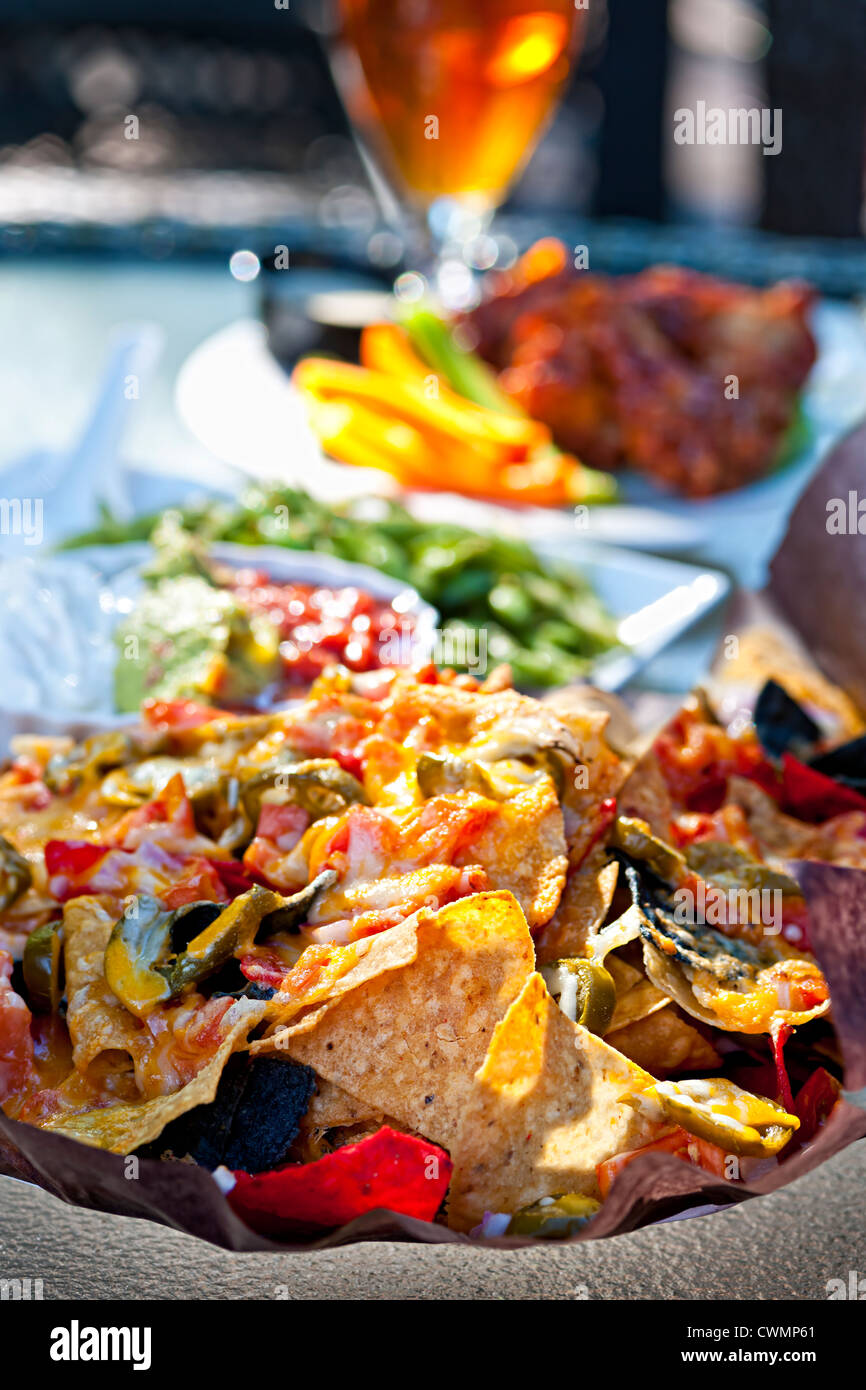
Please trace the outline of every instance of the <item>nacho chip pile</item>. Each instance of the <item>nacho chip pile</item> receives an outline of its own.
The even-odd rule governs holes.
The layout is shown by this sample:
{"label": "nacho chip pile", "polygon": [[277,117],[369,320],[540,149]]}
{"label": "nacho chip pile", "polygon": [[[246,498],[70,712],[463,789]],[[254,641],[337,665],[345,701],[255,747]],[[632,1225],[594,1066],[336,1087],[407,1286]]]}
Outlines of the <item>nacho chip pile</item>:
{"label": "nacho chip pile", "polygon": [[575,1236],[615,1208],[627,1172],[659,1155],[735,1193],[750,1180],[796,1159],[835,1112],[843,1063],[800,870],[866,868],[866,743],[854,717],[840,727],[840,701],[801,703],[802,687],[769,681],[745,718],[723,724],[706,697],[693,698],[649,746],[639,744],[624,712],[587,691],[541,703],[491,681],[487,688],[431,672],[355,678],[336,670],[319,679],[304,702],[266,716],[225,714],[184,703],[146,706],[140,726],[86,741],[22,739],[0,781],[0,1094],[5,1119],[117,1155],[159,1160],[167,1182],[184,1191],[190,1164],[215,1173],[214,1191],[252,1231],[281,1239],[313,1235],[383,1208],[460,1233]]}

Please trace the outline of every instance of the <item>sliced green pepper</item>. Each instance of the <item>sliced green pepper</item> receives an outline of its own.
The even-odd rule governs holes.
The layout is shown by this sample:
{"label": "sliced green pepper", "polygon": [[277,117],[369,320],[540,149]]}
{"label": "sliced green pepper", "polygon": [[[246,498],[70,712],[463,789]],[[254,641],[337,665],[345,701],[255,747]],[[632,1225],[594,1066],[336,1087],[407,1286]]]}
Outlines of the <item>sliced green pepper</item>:
{"label": "sliced green pepper", "polygon": [[[207,901],[193,903],[167,911],[155,898],[142,894],[133,899],[113,929],[104,956],[104,976],[114,994],[135,1016],[143,1018],[157,1005],[176,997],[217,971],[233,957],[248,952],[257,936],[293,929],[306,918],[316,897],[336,880],[336,873],[327,869],[296,895],[286,898],[257,884],[227,906]],[[182,926],[187,941],[178,940]]]}
{"label": "sliced green pepper", "polygon": [[84,778],[96,778],[112,768],[119,767],[136,757],[136,747],[131,735],[119,729],[110,732],[92,736],[65,753],[55,755],[49,760],[44,775],[44,780],[49,790],[60,793],[66,792]]}
{"label": "sliced green pepper", "polygon": [[20,896],[31,886],[32,876],[29,864],[8,840],[0,835],[0,911],[4,911],[15,903]]}
{"label": "sliced green pepper", "polygon": [[148,894],[140,894],[133,898],[112,930],[104,955],[104,975],[110,989],[129,1011],[141,1018],[145,1017],[156,1004],[167,1001],[172,995],[172,989],[164,967],[159,968],[171,953],[173,928],[182,920],[194,914],[197,922],[205,920],[210,926],[219,919],[222,909],[220,904],[206,901],[194,902],[173,910],[166,909],[158,900]]}
{"label": "sliced green pepper", "polygon": [[703,841],[687,847],[686,857],[687,865],[703,878],[723,887],[779,891],[783,896],[802,897],[802,890],[793,878],[754,859],[742,850],[726,842],[718,841]]}
{"label": "sliced green pepper", "polygon": [[337,881],[336,871],[328,869],[323,871],[304,888],[288,898],[280,900],[279,906],[266,914],[261,923],[259,935],[265,937],[274,935],[278,932],[295,931],[306,919],[314,903],[320,894],[332,887]]}
{"label": "sliced green pepper", "polygon": [[681,881],[687,869],[685,857],[653,835],[647,823],[639,818],[619,816],[612,827],[607,843],[632,858],[643,862],[657,877],[674,886]]}
{"label": "sliced green pepper", "polygon": [[417,781],[422,794],[425,798],[465,791],[475,792],[491,799],[498,799],[490,777],[483,767],[476,762],[448,755],[421,754],[416,769]]}
{"label": "sliced green pepper", "polygon": [[542,1198],[512,1215],[506,1231],[506,1235],[527,1235],[542,1239],[562,1239],[576,1234],[588,1224],[600,1209],[601,1203],[592,1197],[577,1194],[564,1194]]}
{"label": "sliced green pepper", "polygon": [[656,1083],[640,1094],[661,1107],[664,1116],[697,1137],[722,1147],[728,1152],[745,1156],[772,1157],[786,1145],[799,1125],[799,1119],[776,1102],[746,1091],[725,1078],[700,1078]]}
{"label": "sliced green pepper", "polygon": [[22,971],[30,1005],[36,1011],[56,1013],[60,1007],[63,991],[63,928],[59,921],[45,923],[30,933],[25,944],[22,963]]}
{"label": "sliced green pepper", "polygon": [[603,1035],[611,1020],[616,1004],[616,988],[613,978],[603,965],[580,957],[563,958],[543,967],[541,971],[550,992],[558,1000],[560,1008],[568,1017],[599,1036]]}
{"label": "sliced green pepper", "polygon": [[352,803],[368,804],[368,798],[360,781],[346,771],[334,759],[312,759],[294,764],[283,764],[262,770],[245,781],[241,789],[241,802],[252,823],[256,825],[266,793],[269,801],[282,805],[297,805],[306,811],[312,822],[327,816],[342,814]]}

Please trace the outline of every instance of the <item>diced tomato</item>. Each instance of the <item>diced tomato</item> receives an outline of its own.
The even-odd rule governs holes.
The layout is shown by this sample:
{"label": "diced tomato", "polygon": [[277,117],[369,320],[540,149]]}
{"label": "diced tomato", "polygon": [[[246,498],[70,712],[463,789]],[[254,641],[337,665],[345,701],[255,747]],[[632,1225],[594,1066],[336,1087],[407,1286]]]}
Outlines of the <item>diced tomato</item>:
{"label": "diced tomato", "polygon": [[229,895],[218,872],[210,861],[203,857],[191,857],[186,863],[180,876],[169,889],[161,894],[161,900],[167,908],[172,909],[195,901],[210,901],[218,903],[227,901]]}
{"label": "diced tomato", "polygon": [[233,859],[208,858],[207,862],[210,864],[231,900],[253,887],[253,880],[245,873],[242,865]]}
{"label": "diced tomato", "polygon": [[228,717],[228,712],[188,699],[168,700],[149,699],[142,703],[142,714],[146,723],[155,728],[192,729],[224,717]]}
{"label": "diced tomato", "polygon": [[107,847],[89,842],[51,840],[46,843],[44,853],[46,870],[49,875],[61,874],[76,877],[94,866],[107,852]]}
{"label": "diced tomato", "polygon": [[280,805],[263,802],[255,835],[272,840],[283,853],[288,853],[299,841],[311,822],[308,813],[297,805]]}
{"label": "diced tomato", "polygon": [[[400,636],[411,637],[414,621],[411,614],[397,614],[392,606],[353,586],[335,589],[299,583],[283,584],[271,580],[263,572],[245,570],[234,573],[229,585],[247,609],[267,615],[279,628],[284,676],[290,686],[308,684],[328,666],[336,662],[355,671],[368,671],[385,664],[400,664],[400,642],[384,641],[399,623]],[[404,648],[411,654],[411,642]]]}
{"label": "diced tomato", "polygon": [[425,1221],[432,1221],[444,1198],[454,1166],[446,1151],[423,1139],[384,1127],[356,1143],[344,1146],[309,1164],[298,1164],[253,1176],[236,1171],[236,1183],[227,1196],[232,1208],[251,1228],[266,1234],[289,1234],[302,1228],[339,1226],[368,1211],[387,1209]]}
{"label": "diced tomato", "polygon": [[34,1048],[30,1030],[31,1013],[24,1001],[11,987],[12,957],[6,950],[0,950],[0,1104],[12,1096],[20,1095],[32,1073],[34,1058]]}
{"label": "diced tomato", "polygon": [[241,973],[251,982],[278,990],[292,966],[274,950],[260,949],[255,953],[251,953],[242,957],[239,962]]}
{"label": "diced tomato", "polygon": [[734,738],[722,727],[706,721],[698,708],[688,706],[679,712],[658,737],[653,745],[664,776],[675,802],[689,810],[713,815],[721,807],[726,795],[728,779],[734,774],[756,781],[772,794],[778,795],[778,777],[755,736],[750,735]]}
{"label": "diced tomato", "polygon": [[692,1135],[678,1126],[673,1132],[640,1148],[614,1157],[597,1166],[596,1173],[602,1199],[606,1198],[616,1177],[636,1159],[645,1154],[665,1153],[695,1165],[720,1178],[727,1178],[726,1167],[727,1153],[720,1147]]}
{"label": "diced tomato", "polygon": [[185,849],[191,853],[205,848],[208,842],[199,834],[191,801],[187,796],[182,774],[177,772],[165,785],[157,798],[128,812],[102,835],[105,844],[135,851],[144,841],[151,840],[173,850]]}
{"label": "diced tomato", "polygon": [[51,894],[60,903],[88,892],[88,881],[93,870],[106,856],[109,851],[107,847],[89,842],[49,840],[45,845],[44,856]]}
{"label": "diced tomato", "polygon": [[812,1139],[817,1131],[829,1116],[840,1096],[841,1090],[840,1083],[823,1068],[819,1067],[810,1076],[800,1089],[794,1103],[794,1113],[800,1118],[800,1127],[796,1135],[797,1143],[805,1143]]}
{"label": "diced tomato", "polygon": [[354,750],[343,747],[336,747],[331,750],[331,755],[343,769],[360,780],[363,780],[363,763],[358,754]]}

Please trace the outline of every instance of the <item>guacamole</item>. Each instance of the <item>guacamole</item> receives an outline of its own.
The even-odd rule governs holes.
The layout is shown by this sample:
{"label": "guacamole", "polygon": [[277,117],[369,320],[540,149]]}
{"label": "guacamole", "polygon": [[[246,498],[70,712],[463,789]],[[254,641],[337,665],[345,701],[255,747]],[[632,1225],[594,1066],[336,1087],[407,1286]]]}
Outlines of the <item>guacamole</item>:
{"label": "guacamole", "polygon": [[209,703],[250,704],[280,677],[279,634],[276,624],[266,614],[249,612],[230,591],[215,586],[201,575],[187,574],[162,578],[147,589],[114,633],[119,653],[115,673],[115,699],[118,712],[135,712],[143,700],[190,698]]}

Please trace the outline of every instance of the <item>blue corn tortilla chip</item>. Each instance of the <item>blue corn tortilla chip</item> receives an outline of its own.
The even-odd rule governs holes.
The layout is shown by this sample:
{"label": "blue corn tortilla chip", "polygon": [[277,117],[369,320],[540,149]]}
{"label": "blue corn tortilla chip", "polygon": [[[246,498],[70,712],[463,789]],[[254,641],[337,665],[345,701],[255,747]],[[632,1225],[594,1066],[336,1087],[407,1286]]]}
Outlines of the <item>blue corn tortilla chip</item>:
{"label": "blue corn tortilla chip", "polygon": [[777,757],[788,751],[799,757],[804,750],[808,751],[818,740],[821,732],[818,725],[778,682],[771,679],[766,682],[757,699],[754,711],[754,724],[760,741],[764,749],[770,756]]}
{"label": "blue corn tortilla chip", "polygon": [[311,1068],[287,1059],[267,1057],[250,1058],[247,1053],[236,1053],[227,1061],[214,1102],[194,1108],[167,1125],[158,1139],[137,1151],[141,1157],[158,1157],[169,1152],[176,1158],[192,1157],[198,1164],[211,1170],[221,1165],[255,1174],[281,1164],[297,1133],[315,1087],[315,1074]]}

